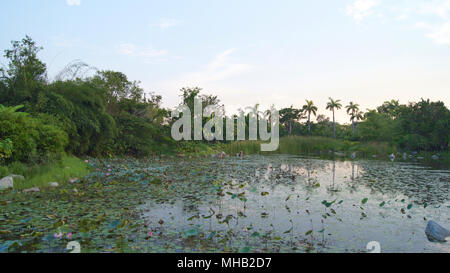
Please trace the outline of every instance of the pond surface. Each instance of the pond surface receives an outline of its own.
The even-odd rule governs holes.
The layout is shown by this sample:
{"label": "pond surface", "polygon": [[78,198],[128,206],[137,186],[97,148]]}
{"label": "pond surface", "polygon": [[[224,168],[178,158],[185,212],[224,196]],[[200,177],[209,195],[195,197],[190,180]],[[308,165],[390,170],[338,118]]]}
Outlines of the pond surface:
{"label": "pond surface", "polygon": [[281,155],[268,156],[248,156],[243,159],[229,158],[223,160],[213,159],[188,159],[153,163],[145,170],[157,173],[171,183],[168,192],[151,198],[141,207],[146,224],[155,231],[168,235],[160,244],[172,243],[174,252],[186,251],[187,239],[196,242],[202,240],[208,245],[207,251],[216,252],[237,250],[247,252],[364,252],[369,241],[380,242],[382,252],[450,252],[450,243],[442,244],[428,242],[424,232],[428,220],[433,220],[450,229],[450,171],[438,170],[416,164],[367,160],[351,161],[336,161]]}

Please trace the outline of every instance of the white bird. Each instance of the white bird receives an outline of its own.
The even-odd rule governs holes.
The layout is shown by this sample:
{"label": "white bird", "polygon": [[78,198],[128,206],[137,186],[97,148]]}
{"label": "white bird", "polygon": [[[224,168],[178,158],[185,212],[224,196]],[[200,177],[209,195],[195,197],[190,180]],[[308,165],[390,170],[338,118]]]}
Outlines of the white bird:
{"label": "white bird", "polygon": [[390,155],[389,156],[389,157],[391,161],[395,160],[395,156],[396,155],[392,154]]}

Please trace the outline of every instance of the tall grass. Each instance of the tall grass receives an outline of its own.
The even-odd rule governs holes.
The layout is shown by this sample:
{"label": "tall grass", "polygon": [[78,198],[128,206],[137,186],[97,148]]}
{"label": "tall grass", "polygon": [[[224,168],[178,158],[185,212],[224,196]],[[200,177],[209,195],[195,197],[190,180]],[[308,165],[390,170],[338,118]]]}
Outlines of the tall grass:
{"label": "tall grass", "polygon": [[81,178],[89,173],[89,166],[82,160],[78,158],[69,156],[65,156],[60,160],[55,162],[39,165],[28,166],[17,162],[7,166],[0,166],[0,178],[13,174],[25,176],[24,182],[15,178],[14,185],[14,189],[20,190],[35,187],[46,188],[50,182],[56,182],[61,185],[68,182],[69,179],[76,177]]}
{"label": "tall grass", "polygon": [[261,141],[236,141],[226,145],[224,145],[224,150],[230,154],[236,154],[242,151],[246,154],[284,154],[301,155],[322,154],[326,153],[331,155],[335,152],[343,153],[349,156],[351,153],[356,152],[362,156],[366,156],[375,155],[384,156],[397,151],[396,148],[386,143],[377,142],[365,143],[337,140],[331,138],[311,136],[288,136],[280,138],[279,149],[276,151],[268,153],[266,152],[261,152]]}

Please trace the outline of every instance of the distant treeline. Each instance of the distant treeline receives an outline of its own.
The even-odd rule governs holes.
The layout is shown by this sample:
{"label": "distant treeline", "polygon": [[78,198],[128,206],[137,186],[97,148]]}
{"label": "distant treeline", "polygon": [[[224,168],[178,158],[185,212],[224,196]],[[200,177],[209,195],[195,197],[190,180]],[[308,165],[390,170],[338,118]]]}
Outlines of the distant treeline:
{"label": "distant treeline", "polygon": [[[170,127],[174,121],[170,116],[170,110],[161,107],[161,96],[145,93],[138,82],[128,80],[127,76],[120,72],[110,71],[96,71],[89,76],[82,75],[90,68],[85,64],[80,62],[71,63],[51,82],[47,76],[47,67],[37,56],[41,48],[28,36],[20,41],[13,41],[11,49],[4,50],[8,64],[0,69],[0,164],[8,164],[12,162],[41,163],[57,158],[66,153],[82,156],[106,156],[123,155],[142,156],[181,149],[196,152],[203,144],[198,142],[184,143],[176,143],[170,136]],[[357,104],[351,103],[345,107],[353,125],[342,125],[334,122],[334,113],[343,107],[339,100],[331,99],[326,108],[333,112],[333,121],[323,115],[317,115],[318,109],[312,101],[307,101],[305,105],[298,109],[291,107],[280,110],[281,135],[308,135],[330,137],[349,140],[388,142],[402,149],[435,151],[448,149],[450,112],[444,103],[425,100],[407,105],[401,105],[396,101],[386,102],[375,110],[360,111]],[[202,96],[204,105],[219,105],[221,101],[214,95],[200,95],[201,88],[182,88],[181,93],[182,103],[193,109],[194,96]],[[317,122],[312,121],[313,116],[317,116]]]}
{"label": "distant treeline", "polygon": [[[441,101],[433,102],[423,99],[417,103],[401,104],[395,100],[387,101],[375,109],[364,112],[359,109],[359,105],[351,102],[344,108],[352,125],[338,124],[321,114],[317,115],[317,108],[310,100],[301,108],[297,109],[293,107],[282,109],[280,114],[282,125],[281,135],[293,135],[333,137],[338,139],[368,142],[385,142],[397,146],[400,150],[417,151],[443,151],[448,149],[450,130],[450,111]],[[334,113],[344,107],[339,100],[331,99],[326,108]],[[317,116],[317,123],[313,123],[310,119],[311,115]]]}

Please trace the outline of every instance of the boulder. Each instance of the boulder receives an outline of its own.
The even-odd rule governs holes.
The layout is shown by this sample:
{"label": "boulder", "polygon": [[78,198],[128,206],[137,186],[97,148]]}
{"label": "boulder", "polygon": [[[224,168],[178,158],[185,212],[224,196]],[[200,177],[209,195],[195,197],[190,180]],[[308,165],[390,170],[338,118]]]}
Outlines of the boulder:
{"label": "boulder", "polygon": [[37,187],[32,188],[23,190],[24,193],[36,192],[40,192],[40,189]]}
{"label": "boulder", "polygon": [[8,177],[2,178],[0,181],[0,190],[11,188],[15,187],[14,186],[14,184],[13,177],[9,176]]}
{"label": "boulder", "polygon": [[0,182],[0,190],[4,189],[13,188],[14,186],[14,180],[25,180],[25,178],[23,176],[19,175],[11,174],[13,175],[10,175],[1,179]]}
{"label": "boulder", "polygon": [[438,160],[439,158],[440,157],[436,155],[432,155],[431,159],[432,158],[434,160]]}
{"label": "boulder", "polygon": [[446,242],[446,238],[450,237],[450,231],[444,228],[435,222],[433,221],[429,221],[426,228],[425,233],[429,241],[434,242]]}

